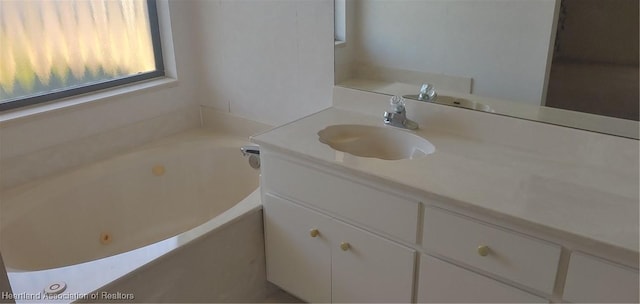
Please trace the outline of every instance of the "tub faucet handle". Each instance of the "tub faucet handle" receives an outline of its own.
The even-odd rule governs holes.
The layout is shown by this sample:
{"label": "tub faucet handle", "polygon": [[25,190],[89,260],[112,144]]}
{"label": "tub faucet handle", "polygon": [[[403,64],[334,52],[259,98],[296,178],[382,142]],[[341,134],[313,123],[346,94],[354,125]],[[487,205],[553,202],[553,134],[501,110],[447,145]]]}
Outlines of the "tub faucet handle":
{"label": "tub faucet handle", "polygon": [[249,145],[245,146],[242,146],[240,149],[244,157],[248,157],[249,163],[251,167],[255,169],[259,169],[260,167],[260,147],[257,145]]}
{"label": "tub faucet handle", "polygon": [[242,152],[243,156],[256,155],[260,155],[260,150],[259,146],[255,145],[248,145],[240,148],[241,152]]}

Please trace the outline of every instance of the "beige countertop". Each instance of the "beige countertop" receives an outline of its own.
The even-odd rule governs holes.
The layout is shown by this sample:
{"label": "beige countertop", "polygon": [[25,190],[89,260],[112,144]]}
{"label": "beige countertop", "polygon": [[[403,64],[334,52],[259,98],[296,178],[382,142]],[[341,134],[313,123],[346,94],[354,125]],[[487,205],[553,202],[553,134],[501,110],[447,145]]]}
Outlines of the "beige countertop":
{"label": "beige countertop", "polygon": [[330,125],[353,124],[383,126],[382,118],[339,108],[330,108],[254,137],[252,141],[258,144],[276,148],[294,155],[305,157],[334,168],[343,167],[360,176],[367,176],[383,180],[396,185],[403,185],[427,195],[432,194],[471,207],[550,229],[556,233],[565,233],[568,237],[573,236],[637,253],[639,241],[639,203],[637,161],[634,165],[636,170],[621,170],[608,166],[606,162],[581,160],[571,161],[565,156],[556,158],[537,152],[545,147],[521,148],[452,133],[442,129],[423,127],[413,132],[431,142],[435,147],[435,153],[417,159],[387,160],[358,157],[335,150],[319,141],[317,132]]}

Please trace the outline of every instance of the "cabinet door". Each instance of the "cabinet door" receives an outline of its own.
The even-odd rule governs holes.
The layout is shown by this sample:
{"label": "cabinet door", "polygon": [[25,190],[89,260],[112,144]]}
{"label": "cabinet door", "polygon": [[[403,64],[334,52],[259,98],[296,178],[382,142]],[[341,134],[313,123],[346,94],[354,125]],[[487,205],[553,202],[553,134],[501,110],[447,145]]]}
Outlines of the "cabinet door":
{"label": "cabinet door", "polygon": [[638,303],[639,297],[639,274],[637,269],[630,268],[592,256],[578,252],[573,252],[571,256],[564,291],[563,299],[571,302],[594,303]]}
{"label": "cabinet door", "polygon": [[333,220],[331,247],[332,257],[332,302],[411,302],[412,298],[415,257],[415,251],[411,249],[379,237],[349,225]]}
{"label": "cabinet door", "polygon": [[516,288],[507,285],[489,278],[427,255],[422,254],[420,261],[420,265],[417,302],[446,302],[469,303],[512,303],[523,302],[527,303],[536,302],[542,303],[548,301]]}
{"label": "cabinet door", "polygon": [[265,235],[265,244],[267,279],[283,289],[305,301],[312,302],[331,302],[331,265],[330,248],[326,228],[330,226],[330,219],[309,209],[299,206],[270,194],[265,194],[263,204]]}

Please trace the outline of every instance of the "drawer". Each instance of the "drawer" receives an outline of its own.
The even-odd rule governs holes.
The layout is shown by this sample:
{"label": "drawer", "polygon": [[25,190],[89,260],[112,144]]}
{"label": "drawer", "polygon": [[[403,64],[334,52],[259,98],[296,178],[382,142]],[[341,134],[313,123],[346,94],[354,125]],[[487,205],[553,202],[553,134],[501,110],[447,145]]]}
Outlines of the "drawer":
{"label": "drawer", "polygon": [[563,299],[572,302],[619,302],[638,303],[639,299],[639,274],[637,270],[578,252],[574,252],[571,256],[564,291]]}
{"label": "drawer", "polygon": [[420,260],[419,281],[417,299],[417,303],[434,302],[440,303],[444,302],[467,303],[544,303],[549,301],[534,295],[484,276],[430,256],[422,254]]}
{"label": "drawer", "polygon": [[[496,226],[488,224],[434,207],[425,207],[422,245],[428,252],[435,253],[470,266],[499,276],[550,295],[553,291],[554,284],[561,250],[560,246]],[[480,246],[485,246],[486,252],[481,252]]]}
{"label": "drawer", "polygon": [[282,159],[267,151],[261,155],[263,180],[261,186],[267,191],[276,193],[315,207],[359,224],[401,239],[407,242],[416,243],[417,239],[417,226],[419,214],[419,202],[412,201],[333,175]]}

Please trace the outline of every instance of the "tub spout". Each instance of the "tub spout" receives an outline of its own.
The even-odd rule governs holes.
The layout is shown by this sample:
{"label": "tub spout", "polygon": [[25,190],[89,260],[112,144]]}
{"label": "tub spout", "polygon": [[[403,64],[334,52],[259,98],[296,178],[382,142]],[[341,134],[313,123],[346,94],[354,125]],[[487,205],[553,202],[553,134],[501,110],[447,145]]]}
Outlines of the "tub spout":
{"label": "tub spout", "polygon": [[241,151],[244,157],[248,157],[250,166],[255,169],[259,169],[260,167],[260,150],[259,146],[255,145],[248,145],[240,148]]}

